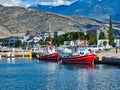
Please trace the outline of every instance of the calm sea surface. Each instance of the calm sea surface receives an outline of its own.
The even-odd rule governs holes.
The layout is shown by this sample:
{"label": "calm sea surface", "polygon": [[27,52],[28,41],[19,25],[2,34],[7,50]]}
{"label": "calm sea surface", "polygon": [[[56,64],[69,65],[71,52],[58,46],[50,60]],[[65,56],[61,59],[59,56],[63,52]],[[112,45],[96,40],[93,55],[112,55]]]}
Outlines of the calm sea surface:
{"label": "calm sea surface", "polygon": [[19,59],[15,60],[0,60],[0,90],[120,90],[120,66],[106,65],[100,65],[102,64],[96,65],[81,65],[61,64],[50,62],[44,62],[42,61],[38,63],[36,59],[31,60],[27,59]]}

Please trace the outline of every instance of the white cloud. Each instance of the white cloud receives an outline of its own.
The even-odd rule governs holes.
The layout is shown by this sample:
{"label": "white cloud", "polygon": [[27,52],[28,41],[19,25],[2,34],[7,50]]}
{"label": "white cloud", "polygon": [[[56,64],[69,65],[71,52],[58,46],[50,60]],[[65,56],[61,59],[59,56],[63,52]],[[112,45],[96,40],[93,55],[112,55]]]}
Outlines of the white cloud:
{"label": "white cloud", "polygon": [[30,5],[28,3],[24,2],[21,1],[23,0],[0,0],[0,4],[2,4],[4,6],[21,6],[28,7]]}
{"label": "white cloud", "polygon": [[62,5],[69,5],[78,0],[0,0],[0,4],[4,6],[16,6],[29,7],[29,6],[38,4],[45,5],[57,6]]}
{"label": "white cloud", "polygon": [[50,1],[44,2],[46,1],[42,1],[38,4],[45,5],[58,6],[61,5],[69,5],[73,2],[62,0],[53,0],[55,1]]}

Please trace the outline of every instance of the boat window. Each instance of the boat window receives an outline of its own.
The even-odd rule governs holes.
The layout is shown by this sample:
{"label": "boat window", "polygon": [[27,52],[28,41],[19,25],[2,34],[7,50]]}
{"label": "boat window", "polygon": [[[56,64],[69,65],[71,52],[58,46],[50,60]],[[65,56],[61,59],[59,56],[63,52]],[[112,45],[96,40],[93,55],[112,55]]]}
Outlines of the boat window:
{"label": "boat window", "polygon": [[80,55],[84,55],[84,52],[80,52]]}
{"label": "boat window", "polygon": [[98,46],[94,46],[92,47],[96,47]]}
{"label": "boat window", "polygon": [[83,47],[78,49],[81,51],[83,51],[87,48]]}

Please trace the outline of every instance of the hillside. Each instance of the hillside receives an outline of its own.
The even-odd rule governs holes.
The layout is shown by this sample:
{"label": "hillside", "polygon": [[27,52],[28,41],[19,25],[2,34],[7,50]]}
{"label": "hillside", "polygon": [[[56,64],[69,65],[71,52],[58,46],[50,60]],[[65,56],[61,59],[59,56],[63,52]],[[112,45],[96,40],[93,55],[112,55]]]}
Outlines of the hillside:
{"label": "hillside", "polygon": [[[28,8],[16,7],[0,7],[0,37],[5,37],[15,35],[15,36],[19,36],[24,35],[28,29],[31,33],[32,34],[37,34],[44,31],[48,31],[49,27],[48,29],[49,24],[48,26],[49,22],[50,23],[52,27],[52,31],[57,31],[61,30],[66,32],[75,31],[83,31],[89,29],[98,25],[100,25],[100,23],[94,20],[89,19],[85,17],[77,16],[72,16],[74,17],[60,15],[49,13],[32,9]],[[91,27],[88,27],[89,26]]]}
{"label": "hillside", "polygon": [[[31,8],[35,8],[35,9],[47,11],[61,14],[66,15],[80,15],[88,17],[94,19],[102,21],[106,21],[108,22],[110,18],[111,17],[113,21],[120,22],[120,9],[119,4],[120,6],[120,0],[79,0],[77,1],[72,4],[68,6],[47,6],[39,5],[39,4],[35,6],[31,6]],[[63,8],[60,8],[61,7]]]}

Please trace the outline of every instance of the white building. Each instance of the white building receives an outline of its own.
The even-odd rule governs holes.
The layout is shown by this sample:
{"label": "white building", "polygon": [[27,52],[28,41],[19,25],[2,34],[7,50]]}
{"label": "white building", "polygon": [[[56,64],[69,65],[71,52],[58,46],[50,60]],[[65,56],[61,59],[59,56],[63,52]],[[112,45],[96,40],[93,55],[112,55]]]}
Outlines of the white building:
{"label": "white building", "polygon": [[[41,36],[43,41],[45,41],[48,36],[49,38],[49,32],[42,32],[40,36]],[[54,33],[50,33],[52,38],[54,38]]]}
{"label": "white building", "polygon": [[73,41],[64,41],[64,45],[65,47],[70,46],[77,46],[82,43],[80,40],[77,40]]}
{"label": "white building", "polygon": [[54,36],[59,36],[65,34],[65,32],[61,31],[56,31],[58,32],[54,32]]}
{"label": "white building", "polygon": [[26,42],[29,38],[31,36],[29,35],[25,36],[24,36],[19,39],[21,42],[22,43]]}
{"label": "white building", "polygon": [[39,48],[39,43],[38,43],[40,39],[41,41],[42,37],[39,35],[34,35],[36,36],[30,36],[27,41],[27,47]]}
{"label": "white building", "polygon": [[114,39],[115,47],[120,47],[120,39]]}
{"label": "white building", "polygon": [[[109,40],[108,39],[104,39],[102,40],[97,40],[97,45],[104,48],[111,48],[111,46],[109,44]],[[106,42],[106,46],[104,46],[104,42]]]}

